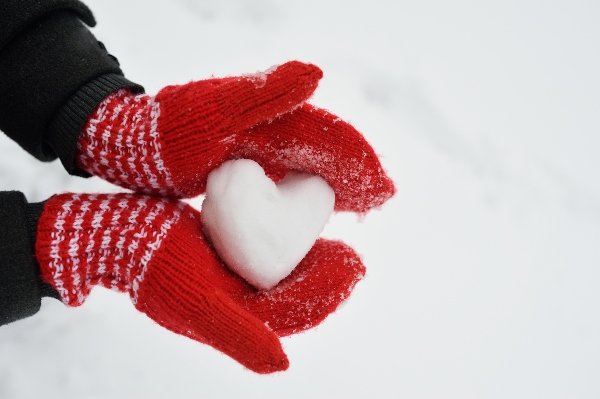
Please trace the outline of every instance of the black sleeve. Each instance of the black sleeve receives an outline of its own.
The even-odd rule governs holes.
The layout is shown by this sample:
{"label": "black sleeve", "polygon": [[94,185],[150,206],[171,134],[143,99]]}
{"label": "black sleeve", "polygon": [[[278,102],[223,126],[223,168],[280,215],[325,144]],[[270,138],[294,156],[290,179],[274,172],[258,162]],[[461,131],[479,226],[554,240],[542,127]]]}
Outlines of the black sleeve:
{"label": "black sleeve", "polygon": [[27,203],[23,194],[19,192],[14,191],[10,192],[0,192],[0,326],[32,315],[38,312],[41,302],[41,298],[45,296],[59,298],[57,292],[39,279],[39,269],[34,257],[35,237],[38,221],[42,211],[43,203],[31,204]]}
{"label": "black sleeve", "polygon": [[85,25],[94,26],[95,20],[89,9],[77,0],[0,0],[0,129],[28,152],[41,161],[50,161],[59,158],[68,172],[84,176],[84,172],[75,169],[73,160],[77,140],[86,120],[100,102],[109,94],[122,88],[130,88],[137,92],[142,92],[144,88],[125,79],[116,59],[108,53],[102,44],[98,42]]}

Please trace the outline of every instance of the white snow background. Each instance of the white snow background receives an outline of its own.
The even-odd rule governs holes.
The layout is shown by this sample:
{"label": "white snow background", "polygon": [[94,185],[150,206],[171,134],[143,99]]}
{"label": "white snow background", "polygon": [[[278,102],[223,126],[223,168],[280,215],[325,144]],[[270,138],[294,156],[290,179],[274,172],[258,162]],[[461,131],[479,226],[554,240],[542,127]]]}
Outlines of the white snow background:
{"label": "white snow background", "polygon": [[[362,220],[347,214],[333,216],[323,235],[347,241],[362,255],[369,272],[344,307],[311,332],[282,339],[292,367],[286,372],[268,376],[255,375],[211,348],[166,331],[134,310],[128,297],[97,287],[82,308],[69,309],[53,299],[44,300],[39,315],[0,328],[0,398],[199,398],[203,397],[294,398],[322,397],[499,398],[590,398],[600,396],[600,157],[600,2],[591,1],[317,1],[278,2],[274,0],[87,0],[99,23],[93,32],[120,61],[127,76],[155,94],[162,86],[210,77],[250,73],[293,59],[316,63],[326,74],[312,102],[348,120],[370,140],[400,190],[394,199]],[[0,139],[0,188],[22,190],[32,202],[63,191],[116,191],[114,187],[95,178],[87,180],[67,176],[58,162],[41,165],[3,135]]]}

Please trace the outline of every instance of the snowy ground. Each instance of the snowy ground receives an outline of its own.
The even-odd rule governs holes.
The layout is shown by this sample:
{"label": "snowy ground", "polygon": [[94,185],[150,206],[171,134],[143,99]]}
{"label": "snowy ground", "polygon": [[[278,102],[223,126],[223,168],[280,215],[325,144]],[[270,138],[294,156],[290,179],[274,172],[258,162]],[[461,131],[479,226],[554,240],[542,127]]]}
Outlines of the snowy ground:
{"label": "snowy ground", "polygon": [[[334,216],[324,234],[345,240],[362,254],[369,273],[346,305],[316,330],[282,340],[292,365],[288,372],[270,376],[253,375],[216,351],[163,330],[135,311],[127,297],[97,288],[83,307],[69,310],[55,300],[45,300],[40,313],[34,317],[0,328],[0,398],[117,398],[270,397],[592,398],[600,395],[600,161],[596,154],[600,146],[600,3],[592,1],[509,1],[497,2],[391,1],[327,1],[277,2],[273,0],[87,0],[100,23],[94,32],[118,58],[130,79],[143,83],[151,94],[165,85],[208,77],[254,72],[293,58],[315,63],[326,73],[313,102],[351,121],[375,147],[400,191],[382,210],[359,220],[353,215]],[[4,137],[0,137],[0,188],[23,190],[32,202],[62,191],[115,191],[100,180],[68,177],[57,163],[42,166]]]}

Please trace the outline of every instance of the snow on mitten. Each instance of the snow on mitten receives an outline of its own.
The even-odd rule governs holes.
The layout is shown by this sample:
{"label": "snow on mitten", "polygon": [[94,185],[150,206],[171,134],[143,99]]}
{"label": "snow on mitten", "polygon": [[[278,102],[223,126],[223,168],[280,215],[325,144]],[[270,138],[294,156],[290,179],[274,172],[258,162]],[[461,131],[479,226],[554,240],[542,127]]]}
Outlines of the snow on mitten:
{"label": "snow on mitten", "polygon": [[394,195],[396,191],[393,181],[387,176],[376,153],[360,132],[337,116],[327,111],[308,104],[304,104],[295,110],[282,116],[271,122],[259,124],[238,138],[236,149],[230,157],[252,159],[261,165],[267,174],[276,180],[291,170],[295,170],[318,175],[325,179],[336,194],[335,211],[364,212],[381,205]]}
{"label": "snow on mitten", "polygon": [[310,328],[322,322],[350,293],[365,271],[360,259],[351,248],[340,242],[320,239],[291,275],[270,291],[258,292],[224,266],[202,236],[200,212],[179,201],[136,194],[62,194],[50,198],[44,205],[37,227],[35,255],[40,267],[42,280],[54,287],[65,305],[76,306],[83,304],[93,286],[98,285],[127,293],[138,310],[169,330],[214,347],[255,372],[266,373],[285,370],[289,364],[278,338]]}
{"label": "snow on mitten", "polygon": [[249,76],[216,78],[163,88],[156,96],[135,95],[127,89],[123,89],[108,96],[89,117],[77,144],[75,162],[79,168],[125,188],[140,192],[179,197],[193,197],[203,192],[208,173],[232,152],[235,142],[230,136],[248,129],[262,121],[268,121],[295,108],[308,99],[316,88],[322,73],[316,66],[293,61],[268,71]]}
{"label": "snow on mitten", "polygon": [[365,212],[382,204],[395,193],[394,184],[386,174],[374,150],[357,130],[331,113],[304,103],[316,88],[322,72],[315,66],[292,61],[267,72],[250,76],[206,80],[162,89],[156,96],[134,95],[126,89],[109,95],[88,119],[77,145],[76,162],[79,168],[126,188],[140,192],[180,197],[193,197],[204,192],[208,173],[228,159],[249,158],[258,162],[275,179],[281,178],[289,169],[322,175],[336,193],[336,211]]}

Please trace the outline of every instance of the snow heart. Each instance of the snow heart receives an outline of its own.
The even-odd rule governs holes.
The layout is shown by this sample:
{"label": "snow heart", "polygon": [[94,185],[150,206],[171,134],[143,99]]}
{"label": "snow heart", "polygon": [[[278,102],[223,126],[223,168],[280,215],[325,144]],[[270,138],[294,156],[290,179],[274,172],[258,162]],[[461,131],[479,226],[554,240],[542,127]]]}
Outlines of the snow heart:
{"label": "snow heart", "polygon": [[263,170],[256,162],[244,159],[225,162],[209,174],[206,189],[206,196],[202,205],[202,218],[204,233],[212,243],[218,255],[231,269],[257,288],[266,290],[271,288],[288,275],[304,257],[316,241],[333,211],[335,199],[335,194],[329,185],[321,177],[299,172],[291,172],[276,184],[266,176]]}

